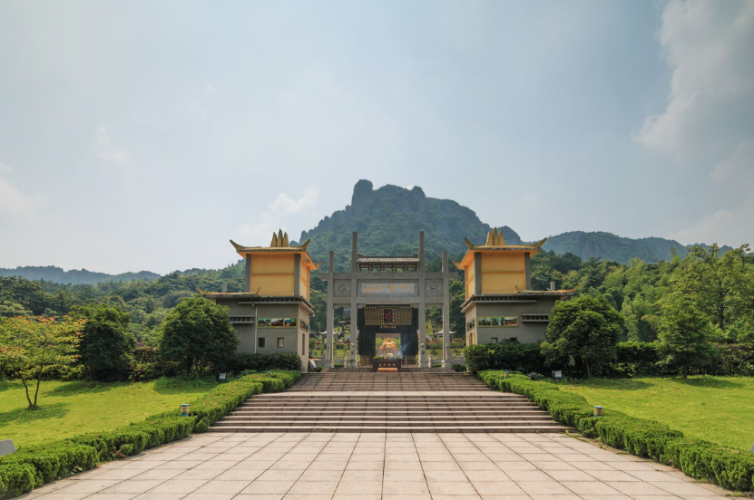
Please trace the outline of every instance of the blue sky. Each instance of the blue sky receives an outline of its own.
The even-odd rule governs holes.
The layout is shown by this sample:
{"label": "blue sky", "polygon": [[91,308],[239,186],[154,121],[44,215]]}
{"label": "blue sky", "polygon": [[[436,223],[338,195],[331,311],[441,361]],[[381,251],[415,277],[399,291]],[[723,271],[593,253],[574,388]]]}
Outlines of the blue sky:
{"label": "blue sky", "polygon": [[377,2],[21,1],[0,2],[0,267],[47,265],[111,272],[221,267],[235,260],[228,238],[250,245],[267,243],[271,232],[281,226],[294,237],[349,202],[354,183],[364,177],[379,185],[421,186],[428,196],[453,199],[475,210],[485,223],[511,226],[528,241],[570,230],[607,231],[630,237],[663,236],[682,241],[738,245],[754,238],[754,2],[646,1],[477,1]]}

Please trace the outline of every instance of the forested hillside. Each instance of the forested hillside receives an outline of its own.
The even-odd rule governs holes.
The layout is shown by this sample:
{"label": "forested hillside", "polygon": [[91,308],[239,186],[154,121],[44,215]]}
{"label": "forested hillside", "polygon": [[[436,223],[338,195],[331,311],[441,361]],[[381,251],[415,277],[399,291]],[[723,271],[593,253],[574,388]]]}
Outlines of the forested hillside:
{"label": "forested hillside", "polygon": [[8,269],[0,268],[0,277],[18,276],[31,280],[41,280],[67,284],[82,284],[95,285],[101,282],[113,282],[146,280],[154,280],[160,277],[160,275],[149,271],[131,272],[115,275],[89,271],[85,269],[64,271],[63,269],[53,266],[26,266],[13,269]]}

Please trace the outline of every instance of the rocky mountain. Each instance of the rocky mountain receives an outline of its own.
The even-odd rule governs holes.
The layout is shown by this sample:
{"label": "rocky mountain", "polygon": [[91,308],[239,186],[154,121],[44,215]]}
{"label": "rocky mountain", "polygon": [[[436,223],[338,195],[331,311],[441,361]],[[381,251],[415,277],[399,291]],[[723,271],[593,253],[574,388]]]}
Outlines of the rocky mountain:
{"label": "rocky mountain", "polygon": [[[375,190],[369,180],[360,180],[354,187],[351,204],[344,209],[323,218],[315,228],[302,232],[299,242],[312,240],[308,250],[316,261],[327,262],[327,251],[334,250],[337,269],[347,269],[350,263],[351,233],[356,230],[359,234],[359,253],[366,255],[410,255],[418,252],[418,232],[424,230],[426,256],[429,261],[440,257],[443,250],[447,250],[450,258],[457,258],[467,250],[463,237],[482,243],[491,227],[480,220],[472,210],[453,201],[426,197],[421,187],[415,187],[410,190],[397,186],[387,185]],[[508,243],[520,243],[521,239],[517,233],[507,226],[502,229]]]}
{"label": "rocky mountain", "polygon": [[[428,260],[436,259],[443,250],[448,250],[450,258],[456,259],[466,251],[464,236],[473,242],[483,242],[491,226],[481,221],[472,210],[453,201],[427,197],[419,186],[409,189],[388,185],[375,190],[371,181],[361,180],[355,185],[350,206],[325,217],[313,230],[301,232],[300,242],[312,238],[309,250],[315,260],[326,262],[329,249],[335,251],[338,269],[346,269],[350,261],[351,232],[359,231],[359,252],[364,255],[391,255],[412,254],[417,251],[417,232],[425,230],[425,245]],[[656,237],[636,239],[621,237],[610,233],[575,231],[549,237],[543,248],[558,253],[572,253],[585,260],[593,257],[627,264],[632,258],[637,257],[649,263],[671,259],[674,250],[682,257],[689,252],[680,242]],[[505,226],[503,232],[507,243],[521,243],[521,238],[512,228]]]}

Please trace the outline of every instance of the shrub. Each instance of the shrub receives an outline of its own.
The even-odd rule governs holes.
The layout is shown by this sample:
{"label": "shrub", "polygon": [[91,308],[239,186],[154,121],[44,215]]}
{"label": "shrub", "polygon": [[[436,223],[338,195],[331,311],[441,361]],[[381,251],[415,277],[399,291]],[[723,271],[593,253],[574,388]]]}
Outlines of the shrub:
{"label": "shrub", "polygon": [[516,342],[505,342],[496,344],[482,344],[465,347],[465,358],[467,366],[472,373],[494,369],[505,369],[526,372],[532,372],[541,370],[545,358],[541,353],[539,344],[531,344]]}
{"label": "shrub", "polygon": [[691,441],[683,437],[683,433],[658,422],[632,417],[616,411],[605,410],[601,418],[593,418],[593,409],[583,397],[559,390],[554,384],[534,381],[520,375],[511,375],[505,379],[502,371],[491,370],[478,373],[480,377],[488,386],[504,391],[524,395],[552,415],[554,419],[575,428],[588,437],[599,437],[603,443],[638,456],[647,457],[659,462],[679,467],[686,474],[695,478],[714,482],[725,488],[743,491],[751,491],[754,478],[754,455],[702,441]]}
{"label": "shrub", "polygon": [[181,417],[178,409],[153,416],[142,422],[136,423],[108,432],[85,434],[61,441],[22,449],[17,452],[0,458],[0,500],[20,495],[47,482],[66,477],[78,472],[94,468],[97,462],[113,460],[140,453],[146,448],[151,448],[183,438],[192,432],[205,432],[210,425],[233,409],[250,396],[262,392],[279,391],[295,383],[300,377],[300,371],[275,371],[270,374],[253,374],[217,387],[210,392],[191,402],[189,417]]}
{"label": "shrub", "polygon": [[457,364],[453,364],[452,367],[454,371],[459,372],[465,372],[467,369],[466,365]]}

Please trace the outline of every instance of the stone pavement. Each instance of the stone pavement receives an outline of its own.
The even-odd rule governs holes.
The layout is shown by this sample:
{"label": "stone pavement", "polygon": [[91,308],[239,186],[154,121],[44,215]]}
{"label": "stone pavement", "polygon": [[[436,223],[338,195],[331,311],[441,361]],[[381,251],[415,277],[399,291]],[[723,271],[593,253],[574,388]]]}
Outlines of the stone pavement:
{"label": "stone pavement", "polygon": [[481,500],[660,500],[683,499],[716,500],[725,498],[725,491],[715,486],[697,483],[674,469],[600,447],[562,434],[356,433],[236,433],[195,435],[181,441],[51,484],[30,493],[24,498],[39,500],[282,500]]}

